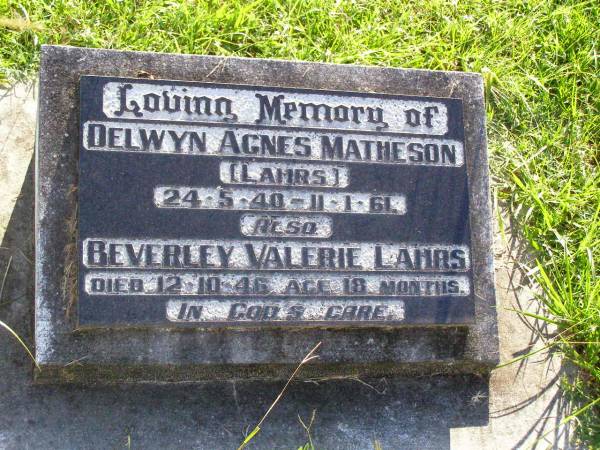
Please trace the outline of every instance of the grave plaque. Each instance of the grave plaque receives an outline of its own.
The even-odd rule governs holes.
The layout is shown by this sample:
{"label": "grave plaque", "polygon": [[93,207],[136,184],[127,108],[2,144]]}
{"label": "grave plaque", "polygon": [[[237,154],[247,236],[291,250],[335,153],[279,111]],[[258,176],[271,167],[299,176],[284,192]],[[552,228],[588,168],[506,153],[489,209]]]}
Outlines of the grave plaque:
{"label": "grave plaque", "polygon": [[[36,316],[38,360],[54,369],[49,378],[86,379],[110,366],[113,380],[170,380],[237,377],[242,366],[249,376],[277,376],[278,371],[299,360],[308,342],[324,341],[324,373],[340,373],[353,366],[380,367],[390,363],[406,368],[449,366],[490,367],[496,359],[494,303],[490,247],[491,239],[481,81],[477,75],[268,61],[102,51],[45,46],[42,60],[38,162],[38,240]],[[65,369],[64,364],[87,351],[89,362]],[[55,195],[64,194],[60,207]]]}
{"label": "grave plaque", "polygon": [[259,325],[397,325],[406,323],[451,324],[471,322],[473,318],[469,234],[467,177],[464,154],[461,99],[386,95],[275,87],[83,76],[80,80],[79,223],[79,322],[80,326],[141,324],[218,326]]}

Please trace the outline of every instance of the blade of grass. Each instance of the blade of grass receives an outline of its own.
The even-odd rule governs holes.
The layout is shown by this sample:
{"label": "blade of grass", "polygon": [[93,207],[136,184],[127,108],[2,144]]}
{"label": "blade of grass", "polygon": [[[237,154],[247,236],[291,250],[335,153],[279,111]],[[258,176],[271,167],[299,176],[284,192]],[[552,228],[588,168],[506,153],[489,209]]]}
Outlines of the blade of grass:
{"label": "blade of grass", "polygon": [[290,384],[300,370],[303,365],[318,357],[319,356],[314,354],[321,344],[320,342],[311,350],[307,354],[299,364],[291,375],[281,391],[274,401],[272,403],[266,412],[252,431],[244,440],[238,448],[238,450],[242,450],[254,437],[260,430],[262,424],[276,405],[280,400],[284,394]]}
{"label": "blade of grass", "polygon": [[25,350],[35,365],[38,370],[41,371],[41,369],[38,364],[34,356],[26,344],[16,332],[9,326],[4,322],[0,320],[0,326],[6,329],[20,344]]}

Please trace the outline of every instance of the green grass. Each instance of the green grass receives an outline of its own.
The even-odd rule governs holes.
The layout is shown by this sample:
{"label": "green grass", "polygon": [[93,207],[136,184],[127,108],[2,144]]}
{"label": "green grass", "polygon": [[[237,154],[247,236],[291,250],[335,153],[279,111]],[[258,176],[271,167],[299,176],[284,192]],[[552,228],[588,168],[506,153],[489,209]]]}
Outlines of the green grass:
{"label": "green grass", "polygon": [[[600,27],[600,1],[549,1],[485,0],[405,2],[380,0],[350,1],[314,0],[282,1],[134,1],[0,0],[0,15],[12,20],[0,22],[0,74],[10,80],[33,77],[38,66],[40,43],[170,52],[279,58],[346,63],[482,72],[486,83],[488,124],[495,198],[505,204],[516,218],[523,238],[529,243],[539,264],[533,273],[542,289],[548,319],[557,323],[562,332],[554,342],[580,370],[579,375],[564,386],[580,407],[600,398],[600,282],[595,266],[600,253],[599,207],[600,191],[600,121],[599,116],[600,82],[598,62]],[[600,408],[597,402],[577,415],[579,438],[600,449]]]}

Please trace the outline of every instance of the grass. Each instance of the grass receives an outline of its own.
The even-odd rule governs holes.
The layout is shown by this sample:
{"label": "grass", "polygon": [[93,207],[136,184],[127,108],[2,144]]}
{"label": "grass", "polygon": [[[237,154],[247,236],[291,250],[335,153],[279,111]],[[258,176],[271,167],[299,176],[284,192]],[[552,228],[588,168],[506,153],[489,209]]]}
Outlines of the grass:
{"label": "grass", "polygon": [[[299,364],[291,375],[279,394],[254,428],[245,438],[238,448],[238,450],[245,448],[260,431],[262,423],[263,423],[271,412],[282,398],[290,384],[303,366],[312,360],[320,358],[315,353],[322,343],[320,342],[312,349],[308,353]],[[314,418],[314,410],[313,412],[313,416],[308,426],[305,425],[303,421],[299,418],[299,420],[307,433],[309,440],[307,444],[307,448],[313,449],[313,446],[310,431]]]}
{"label": "grass", "polygon": [[26,352],[31,359],[38,370],[41,370],[33,354],[30,350],[26,344],[22,339],[9,325],[4,322],[0,320],[0,328],[2,328],[14,337],[21,346]]}
{"label": "grass", "polygon": [[11,81],[34,77],[39,61],[39,45],[44,43],[186,53],[298,59],[316,61],[479,72],[484,75],[495,200],[504,203],[519,224],[521,236],[531,246],[537,261],[529,271],[544,293],[539,297],[546,309],[546,320],[557,324],[561,332],[553,342],[581,371],[564,386],[574,401],[574,411],[584,410],[572,419],[578,422],[578,437],[590,447],[600,448],[600,360],[600,284],[596,266],[600,252],[600,149],[598,38],[600,34],[600,3],[596,1],[486,0],[403,2],[389,0],[341,1],[326,0],[202,1],[177,1],[108,0],[99,2],[68,0],[0,0],[0,76]]}

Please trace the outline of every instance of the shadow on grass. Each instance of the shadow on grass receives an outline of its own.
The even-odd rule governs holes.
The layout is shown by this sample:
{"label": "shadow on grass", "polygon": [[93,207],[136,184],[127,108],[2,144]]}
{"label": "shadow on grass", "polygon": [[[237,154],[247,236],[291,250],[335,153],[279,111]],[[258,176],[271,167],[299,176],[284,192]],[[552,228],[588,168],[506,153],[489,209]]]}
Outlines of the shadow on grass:
{"label": "shadow on grass", "polygon": [[[553,390],[556,391],[545,405],[537,418],[512,448],[516,449],[527,448],[561,449],[572,448],[572,424],[561,421],[569,414],[570,404],[562,391],[555,388],[562,380],[571,378],[574,373],[574,367],[560,357],[558,346],[553,344],[558,333],[557,327],[548,322],[528,315],[546,317],[547,313],[543,304],[533,296],[539,289],[532,275],[532,270],[536,265],[532,249],[519,233],[519,218],[509,214],[507,239],[505,252],[510,266],[508,289],[512,297],[507,298],[512,304],[510,314],[514,314],[524,329],[528,330],[527,341],[520,350],[511,352],[511,359],[516,367],[514,375],[514,382],[518,382],[530,365],[541,365],[545,367],[545,371],[539,371],[541,378],[535,381],[544,385],[536,387],[534,394],[508,407],[492,411],[489,417],[493,419],[510,415],[528,407]],[[508,211],[508,206],[504,203],[499,207],[504,211]],[[524,295],[523,290],[531,292],[531,295]]]}

